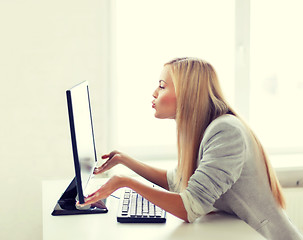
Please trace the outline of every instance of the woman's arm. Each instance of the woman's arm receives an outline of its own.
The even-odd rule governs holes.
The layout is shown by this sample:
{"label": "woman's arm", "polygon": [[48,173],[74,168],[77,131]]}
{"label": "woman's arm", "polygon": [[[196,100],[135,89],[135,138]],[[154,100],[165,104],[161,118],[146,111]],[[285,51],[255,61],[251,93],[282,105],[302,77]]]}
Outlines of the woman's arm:
{"label": "woman's arm", "polygon": [[136,159],[129,158],[127,162],[124,163],[124,165],[131,169],[138,174],[148,180],[157,185],[162,187],[167,190],[169,190],[167,179],[167,171],[165,170],[150,166],[146,164],[135,160]]}
{"label": "woman's arm", "polygon": [[175,193],[167,191],[159,190],[145,185],[138,181],[129,178],[128,180],[127,178],[127,186],[134,190],[142,196],[161,208],[187,222],[188,222],[187,217],[187,213],[183,204],[181,197],[178,193]]}
{"label": "woman's arm", "polygon": [[103,159],[107,159],[107,161],[101,166],[95,169],[95,174],[98,174],[106,171],[118,164],[122,164],[124,165],[135,172],[141,176],[157,185],[162,187],[167,190],[169,189],[167,179],[167,171],[165,170],[150,166],[144,163],[138,161],[122,153],[117,151],[114,151],[110,153],[110,154],[102,156]]}
{"label": "woman's arm", "polygon": [[111,193],[118,189],[122,187],[128,187],[132,189],[151,202],[156,205],[168,212],[185,221],[188,222],[187,215],[183,202],[179,194],[163,190],[156,189],[148,186],[134,179],[126,177],[120,176],[113,176],[109,181],[102,186],[94,193],[90,195],[85,199],[85,203],[82,205],[87,205],[96,202],[101,199],[107,198]]}

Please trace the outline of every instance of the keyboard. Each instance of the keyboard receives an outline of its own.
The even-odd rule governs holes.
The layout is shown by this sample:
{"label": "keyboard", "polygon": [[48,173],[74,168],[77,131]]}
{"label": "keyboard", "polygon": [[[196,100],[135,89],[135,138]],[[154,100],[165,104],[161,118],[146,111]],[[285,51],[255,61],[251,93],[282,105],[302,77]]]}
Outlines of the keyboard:
{"label": "keyboard", "polygon": [[166,213],[167,212],[150,202],[134,191],[128,188],[124,188],[122,191],[121,196],[119,200],[118,212],[117,217],[117,221],[121,223],[166,223]]}

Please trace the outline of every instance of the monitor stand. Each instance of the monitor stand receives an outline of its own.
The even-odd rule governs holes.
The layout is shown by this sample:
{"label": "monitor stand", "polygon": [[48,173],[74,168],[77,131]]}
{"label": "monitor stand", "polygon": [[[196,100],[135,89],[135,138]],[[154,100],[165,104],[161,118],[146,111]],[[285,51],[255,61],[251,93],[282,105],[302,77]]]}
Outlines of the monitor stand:
{"label": "monitor stand", "polygon": [[76,206],[77,191],[76,184],[76,179],[74,178],[60,198],[57,203],[52,213],[53,216],[66,215],[90,214],[104,213],[108,212],[108,210],[105,205],[106,201],[106,199],[98,201],[97,203],[93,204],[89,207],[83,208]]}

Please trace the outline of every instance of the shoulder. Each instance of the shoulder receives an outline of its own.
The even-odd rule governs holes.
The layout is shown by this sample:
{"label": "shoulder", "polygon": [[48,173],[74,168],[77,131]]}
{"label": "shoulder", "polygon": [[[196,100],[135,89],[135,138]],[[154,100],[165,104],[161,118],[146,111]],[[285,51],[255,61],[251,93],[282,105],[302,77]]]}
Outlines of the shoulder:
{"label": "shoulder", "polygon": [[246,130],[244,125],[240,119],[235,116],[228,114],[224,115],[223,115],[212,121],[206,129],[204,134],[203,141],[207,141],[211,138],[216,137],[225,137],[230,139],[240,137],[246,135]]}
{"label": "shoulder", "polygon": [[223,130],[242,130],[244,126],[244,125],[238,117],[229,114],[225,114],[217,118],[210,123],[206,129],[205,134],[208,134],[212,132]]}
{"label": "shoulder", "polygon": [[224,156],[229,155],[229,156],[236,155],[240,156],[246,151],[247,145],[247,135],[248,133],[244,125],[241,120],[236,117],[232,115],[223,115],[212,121],[206,129],[200,145],[199,154],[199,159],[207,153],[216,154],[216,157]]}

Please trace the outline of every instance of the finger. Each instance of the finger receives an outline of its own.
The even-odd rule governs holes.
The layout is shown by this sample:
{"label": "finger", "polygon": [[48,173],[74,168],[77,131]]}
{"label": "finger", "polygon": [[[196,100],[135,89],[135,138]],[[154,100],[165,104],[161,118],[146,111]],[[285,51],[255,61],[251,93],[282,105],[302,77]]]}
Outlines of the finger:
{"label": "finger", "polygon": [[108,154],[106,154],[100,157],[103,159],[109,158],[110,155]]}
{"label": "finger", "polygon": [[96,194],[96,192],[89,195],[84,197],[84,199],[85,203],[92,198],[96,197],[95,193]]}
{"label": "finger", "polygon": [[103,167],[101,166],[102,167],[95,168],[93,173],[96,174],[98,174],[102,172],[103,171]]}
{"label": "finger", "polygon": [[101,199],[102,199],[99,193],[97,191],[97,193],[93,195],[86,198],[85,199],[84,207],[86,205],[92,204],[96,202]]}
{"label": "finger", "polygon": [[100,166],[101,167],[96,167],[94,170],[94,174],[98,174],[104,172],[106,167],[108,164],[106,161],[105,163]]}
{"label": "finger", "polygon": [[109,160],[108,160],[104,162],[101,166],[95,167],[96,170],[98,170],[102,169],[107,165]]}
{"label": "finger", "polygon": [[80,203],[78,200],[76,203],[77,206],[83,207],[89,205],[89,203],[85,202],[81,204]]}

